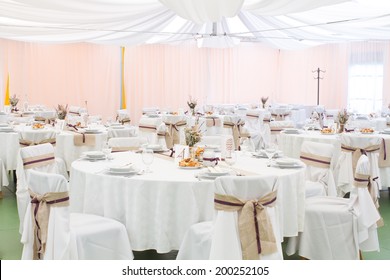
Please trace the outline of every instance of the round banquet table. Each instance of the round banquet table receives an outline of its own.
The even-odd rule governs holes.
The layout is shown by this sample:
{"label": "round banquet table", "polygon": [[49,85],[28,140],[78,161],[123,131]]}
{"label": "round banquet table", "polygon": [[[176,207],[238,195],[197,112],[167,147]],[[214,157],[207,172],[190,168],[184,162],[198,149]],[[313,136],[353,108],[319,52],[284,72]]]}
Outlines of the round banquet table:
{"label": "round banquet table", "polygon": [[[175,164],[173,159],[168,156],[156,153],[151,167],[152,173],[128,176],[113,175],[109,173],[109,166],[133,163],[140,168],[144,168],[141,158],[141,154],[132,152],[112,153],[112,160],[90,161],[86,159],[75,160],[72,165],[70,180],[70,206],[72,212],[96,214],[118,220],[126,226],[133,250],[155,249],[161,253],[179,249],[185,233],[191,225],[199,222],[213,220],[213,212],[214,180],[199,179],[194,176],[201,170],[197,169],[181,169]],[[278,177],[278,204],[281,229],[281,237],[297,236],[299,231],[303,230],[304,210],[304,189],[305,165],[300,168],[283,169],[276,167],[266,167],[268,159],[260,159],[240,153],[234,168],[242,174],[251,175],[274,175]],[[225,163],[220,163],[221,168]]]}

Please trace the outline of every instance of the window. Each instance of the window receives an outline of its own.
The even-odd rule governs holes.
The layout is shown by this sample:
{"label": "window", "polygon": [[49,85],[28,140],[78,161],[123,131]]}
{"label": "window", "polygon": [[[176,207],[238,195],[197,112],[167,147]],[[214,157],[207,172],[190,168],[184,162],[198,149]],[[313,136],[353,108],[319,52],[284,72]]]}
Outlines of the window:
{"label": "window", "polygon": [[364,114],[380,111],[382,109],[383,87],[383,63],[373,62],[375,63],[362,63],[350,64],[349,69],[348,94],[348,107],[351,111]]}

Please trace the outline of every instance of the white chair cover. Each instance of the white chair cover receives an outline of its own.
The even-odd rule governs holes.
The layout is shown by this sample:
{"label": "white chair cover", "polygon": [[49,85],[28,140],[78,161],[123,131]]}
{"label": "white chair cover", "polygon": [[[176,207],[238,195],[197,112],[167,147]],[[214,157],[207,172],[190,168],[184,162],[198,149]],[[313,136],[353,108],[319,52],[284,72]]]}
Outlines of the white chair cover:
{"label": "white chair cover", "polygon": [[[30,171],[34,169],[42,172],[59,174],[63,175],[67,180],[68,174],[66,168],[65,162],[60,158],[54,158],[54,147],[49,143],[44,144],[26,147],[20,149],[20,153],[17,159],[17,166],[16,170],[17,182],[16,192],[17,200],[18,211],[20,222],[20,233],[22,232],[23,226],[24,216],[29,199],[28,189],[27,182]],[[33,162],[36,157],[42,164],[39,166],[32,166],[31,169],[25,161]],[[49,158],[53,158],[52,160]]]}
{"label": "white chair cover", "polygon": [[[335,176],[338,194],[339,196],[343,196],[346,193],[350,192],[352,188],[353,182],[352,152],[348,152],[342,150],[339,158],[335,168]],[[359,137],[353,134],[343,133],[341,136],[341,145],[363,149],[365,149],[370,146],[379,145],[381,144],[381,138],[377,137]],[[379,191],[382,185],[381,183],[379,165],[378,167],[379,155],[379,150],[374,152],[368,152],[367,155],[370,161],[371,170],[370,173],[371,178],[375,178],[375,180],[377,187],[377,197],[379,197]]]}
{"label": "white chair cover", "polygon": [[[334,146],[330,144],[307,141],[303,141],[301,148],[301,159],[307,164],[306,171],[306,180],[305,185],[306,197],[319,196],[337,196],[337,192],[331,165],[333,156]],[[310,155],[316,156],[320,158],[329,158],[330,162],[328,167],[326,167],[327,164],[322,165],[323,161],[319,164],[313,159],[308,160],[307,157],[311,158]]]}
{"label": "white chair cover", "polygon": [[108,140],[108,144],[112,149],[113,152],[115,152],[133,150],[139,149],[142,145],[147,143],[147,139],[143,137],[118,137],[116,138],[111,138]]}
{"label": "white chair cover", "polygon": [[[323,259],[327,260],[332,259],[359,259],[359,249],[363,251],[375,251],[379,250],[379,245],[376,227],[376,223],[380,218],[379,214],[368,192],[367,187],[356,187],[351,193],[350,199],[346,199],[338,197],[313,197],[306,200],[305,220],[304,229],[299,238],[299,244],[288,243],[287,254],[295,253],[294,246],[298,246],[299,250],[299,255],[309,259]],[[357,173],[364,175],[369,175],[370,170],[368,158],[364,155],[359,160],[356,169]]]}
{"label": "white chair cover", "polygon": [[[123,224],[107,218],[93,215],[81,214],[69,214],[69,206],[60,206],[56,207],[50,207],[50,212],[48,222],[48,230],[45,254],[42,259],[49,260],[78,259],[133,259],[133,257],[126,230]],[[33,170],[31,170],[28,181],[29,189],[36,194],[41,195],[50,192],[68,192],[67,181],[62,175],[54,174],[49,174]],[[24,245],[22,255],[22,259],[27,260],[33,259],[33,250],[34,236],[32,206],[29,202],[26,212],[26,218],[24,222],[24,228],[21,241]]]}
{"label": "white chair cover", "polygon": [[[213,222],[206,222],[193,225],[187,232],[180,247],[177,259],[242,259],[241,245],[238,226],[238,212],[216,211]],[[227,177],[220,177],[215,180],[215,193],[234,196],[238,198],[247,200],[260,198],[276,189],[276,178],[271,176],[267,177],[250,176],[246,177],[237,177],[229,176]],[[264,207],[270,218],[272,225],[277,247],[277,252],[267,255],[260,255],[259,259],[283,259],[281,247],[281,234],[279,226],[278,209],[275,205],[274,207]]]}

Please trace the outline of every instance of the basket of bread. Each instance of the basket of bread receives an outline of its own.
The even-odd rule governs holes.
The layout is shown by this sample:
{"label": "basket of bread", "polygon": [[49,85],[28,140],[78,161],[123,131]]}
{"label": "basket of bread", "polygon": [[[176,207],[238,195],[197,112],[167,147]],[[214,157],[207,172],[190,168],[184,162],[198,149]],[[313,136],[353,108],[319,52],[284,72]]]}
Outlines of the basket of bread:
{"label": "basket of bread", "polygon": [[364,128],[360,129],[360,132],[364,134],[370,134],[374,132],[374,129],[370,128]]}
{"label": "basket of bread", "polygon": [[201,163],[196,160],[189,158],[184,158],[186,159],[182,159],[179,163],[179,167],[184,168],[199,168],[201,167]]}
{"label": "basket of bread", "polygon": [[321,133],[324,134],[333,134],[336,132],[331,128],[323,128],[322,130],[321,128]]}
{"label": "basket of bread", "polygon": [[45,124],[41,123],[37,123],[39,122],[35,123],[32,125],[32,129],[43,129],[45,126]]}

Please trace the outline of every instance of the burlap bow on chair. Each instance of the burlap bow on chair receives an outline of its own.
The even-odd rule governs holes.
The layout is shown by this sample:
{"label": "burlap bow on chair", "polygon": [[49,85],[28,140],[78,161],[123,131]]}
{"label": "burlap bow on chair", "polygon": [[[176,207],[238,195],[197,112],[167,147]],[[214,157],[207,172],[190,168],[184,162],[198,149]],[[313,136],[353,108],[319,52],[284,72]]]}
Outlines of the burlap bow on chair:
{"label": "burlap bow on chair", "polygon": [[[375,206],[378,211],[379,205],[379,203],[378,198],[374,189],[372,188],[374,188],[371,183],[371,179],[369,175],[359,173],[355,173],[354,178],[354,186],[358,188],[368,188],[368,191],[373,201]],[[380,227],[384,225],[384,223],[383,219],[380,215],[379,210],[378,212],[380,218],[377,222],[377,226]]]}
{"label": "burlap bow on chair", "polygon": [[24,169],[34,168],[39,167],[45,166],[49,164],[51,164],[55,162],[55,157],[54,153],[49,153],[45,154],[42,154],[37,156],[27,157],[22,159]]}
{"label": "burlap bow on chair", "polygon": [[230,121],[224,121],[223,126],[225,128],[231,128],[235,146],[235,149],[239,149],[240,143],[241,132],[241,128],[245,125],[245,121],[243,120],[238,120],[237,124]]}
{"label": "burlap bow on chair", "polygon": [[263,197],[256,200],[243,200],[229,195],[215,194],[214,199],[214,206],[216,210],[234,212],[239,211],[238,223],[240,240],[242,249],[242,257],[246,260],[250,260],[259,259],[259,254],[264,255],[270,254],[277,251],[276,239],[275,238],[271,221],[266,211],[265,207],[273,207],[276,202],[276,196],[277,192],[274,191],[267,194]]}
{"label": "burlap bow on chair", "polygon": [[342,144],[341,146],[341,150],[344,152],[348,152],[352,153],[352,163],[353,173],[355,173],[356,166],[359,159],[362,154],[367,155],[367,153],[375,152],[380,150],[380,145],[373,145],[363,148],[353,147]]}
{"label": "burlap bow on chair", "polygon": [[42,195],[38,195],[29,189],[32,207],[32,211],[33,227],[34,235],[33,256],[33,260],[42,259],[45,252],[48,230],[48,225],[50,212],[50,208],[53,207],[69,206],[69,197],[68,192],[49,192]]}
{"label": "burlap bow on chair", "polygon": [[167,133],[165,136],[167,148],[169,149],[175,145],[180,143],[180,139],[179,128],[183,126],[187,125],[187,122],[184,120],[180,121],[175,123],[165,122],[165,124],[167,127]]}

